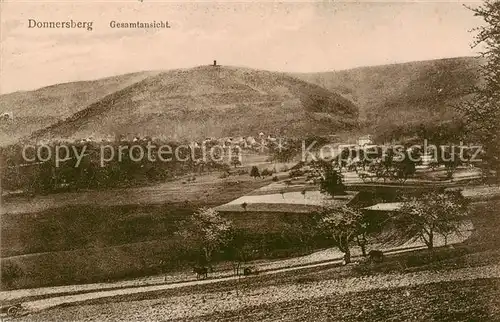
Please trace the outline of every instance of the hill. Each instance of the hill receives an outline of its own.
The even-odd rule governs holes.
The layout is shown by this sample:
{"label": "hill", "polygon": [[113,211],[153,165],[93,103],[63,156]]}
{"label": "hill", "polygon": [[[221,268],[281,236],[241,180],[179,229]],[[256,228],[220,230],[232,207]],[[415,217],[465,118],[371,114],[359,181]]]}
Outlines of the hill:
{"label": "hill", "polygon": [[59,84],[41,88],[33,91],[22,91],[6,94],[0,96],[0,113],[12,113],[13,120],[9,121],[0,121],[0,142],[7,143],[64,119],[81,110],[89,105],[118,90],[122,89],[147,77],[156,74],[156,72],[141,72],[89,81],[84,81]]}
{"label": "hill", "polygon": [[118,134],[159,136],[177,140],[202,138],[212,136],[237,136],[260,132],[291,135],[319,134],[323,135],[362,129],[364,133],[373,133],[383,140],[412,134],[422,126],[430,128],[444,124],[457,124],[460,120],[453,106],[465,97],[469,89],[480,81],[478,70],[482,60],[472,57],[455,58],[356,68],[348,70],[316,73],[288,74],[240,68],[204,66],[189,69],[129,74],[93,81],[54,85],[30,92],[18,92],[0,96],[0,112],[13,111],[14,121],[0,123],[0,142],[4,143],[31,134],[32,138],[57,138],[108,137]]}
{"label": "hill", "polygon": [[421,125],[430,126],[456,120],[458,116],[453,107],[457,103],[466,96],[467,91],[480,81],[479,74],[480,59],[472,57],[453,58],[358,68],[348,70],[316,73],[298,74],[293,74],[294,76],[336,92],[351,100],[359,107],[360,122],[365,130],[386,138],[412,133],[415,128]]}
{"label": "hill", "polygon": [[162,137],[178,140],[187,140],[211,137],[246,135],[258,133],[262,131],[266,133],[285,133],[290,136],[322,134],[353,128],[357,125],[358,113],[357,107],[348,100],[321,87],[281,73],[231,67],[203,66],[189,69],[167,71],[149,76],[120,90],[115,91],[85,108],[51,126],[33,133],[32,138],[44,139],[49,138],[67,138],[71,139],[91,136],[97,138],[113,136],[117,134]]}

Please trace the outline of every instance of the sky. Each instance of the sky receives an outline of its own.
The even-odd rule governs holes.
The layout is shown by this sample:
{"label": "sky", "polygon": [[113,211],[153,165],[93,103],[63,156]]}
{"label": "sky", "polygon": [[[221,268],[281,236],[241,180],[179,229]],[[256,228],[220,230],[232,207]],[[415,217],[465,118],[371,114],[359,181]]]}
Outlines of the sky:
{"label": "sky", "polygon": [[[469,31],[483,22],[463,6],[464,2],[449,1],[405,2],[370,1],[360,2],[289,2],[279,3],[267,1],[251,2],[192,2],[188,3],[142,0],[125,1],[5,1],[0,4],[0,93],[28,90],[59,83],[94,79],[143,70],[164,70],[210,64],[215,58],[220,64],[289,72],[310,72],[340,70],[356,67],[441,58],[476,55],[478,50],[469,48],[474,34]],[[93,30],[77,29],[46,29],[28,28],[29,19],[40,21],[93,21]],[[154,30],[134,29],[112,29],[109,21],[130,22],[169,21],[171,28]],[[470,7],[478,4],[469,2]]]}

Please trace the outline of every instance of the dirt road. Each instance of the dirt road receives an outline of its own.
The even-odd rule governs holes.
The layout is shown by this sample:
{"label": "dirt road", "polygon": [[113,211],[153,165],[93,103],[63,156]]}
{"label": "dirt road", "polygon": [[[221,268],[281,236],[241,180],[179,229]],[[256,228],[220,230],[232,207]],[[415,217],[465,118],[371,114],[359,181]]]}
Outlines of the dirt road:
{"label": "dirt road", "polygon": [[[216,312],[217,313],[239,310],[249,307],[282,302],[319,298],[338,294],[421,285],[442,282],[458,281],[493,278],[500,278],[500,265],[490,265],[481,267],[467,268],[438,272],[427,271],[404,274],[391,274],[352,278],[325,280],[315,282],[278,285],[239,291],[237,296],[235,292],[204,292],[149,300],[70,306],[28,315],[21,318],[21,320],[63,320],[71,317],[71,320],[94,320],[98,321],[125,320],[130,321],[183,319],[197,317]],[[25,303],[26,308],[32,310],[40,310],[62,302],[69,303],[92,298],[98,295],[93,293],[75,296],[42,300]],[[145,291],[145,287],[141,290],[135,289],[127,289],[114,291],[107,295],[132,294],[139,291]],[[151,291],[175,287],[173,284],[146,288]],[[198,281],[191,284],[199,284],[210,283],[210,281]]]}
{"label": "dirt road", "polygon": [[[101,283],[74,285],[48,287],[29,289],[23,289],[0,292],[0,301],[22,301],[23,298],[46,296],[60,297],[65,294],[69,295],[73,293],[96,292],[104,297],[108,296],[104,291],[108,291],[120,289],[135,288],[140,291],[145,286],[165,286],[165,284],[172,284],[176,287],[187,286],[192,286],[193,273],[188,272],[168,275],[160,275],[107,283]],[[335,248],[324,249],[308,255],[292,258],[269,261],[263,261],[251,264],[266,274],[274,274],[288,271],[334,264],[341,262],[344,254]],[[383,250],[387,254],[394,254],[419,249],[425,248],[425,245],[419,241],[408,241],[407,243],[394,247],[388,247],[382,244],[372,244],[371,248]],[[462,226],[459,234],[454,234],[448,237],[447,241],[448,245],[459,243],[469,238],[474,227],[470,221],[465,221]],[[204,281],[193,281],[197,283],[215,283],[219,281],[235,279],[232,270],[226,271],[222,270],[211,274],[211,279]],[[445,241],[441,236],[435,236],[435,247],[444,245]],[[361,252],[359,248],[355,248],[351,251],[353,259],[361,257]],[[70,297],[69,300],[73,301],[74,297]]]}

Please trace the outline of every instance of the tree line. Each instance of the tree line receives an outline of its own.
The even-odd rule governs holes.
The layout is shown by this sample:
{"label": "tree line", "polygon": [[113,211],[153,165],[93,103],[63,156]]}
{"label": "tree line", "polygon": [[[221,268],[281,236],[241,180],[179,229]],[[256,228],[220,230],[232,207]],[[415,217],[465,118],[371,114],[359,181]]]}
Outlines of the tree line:
{"label": "tree line", "polygon": [[[56,149],[62,144],[56,141],[44,145],[42,150],[38,144],[31,149],[25,149],[24,145],[18,144],[2,148],[0,152],[2,160],[1,176],[3,189],[12,191],[21,190],[32,193],[48,193],[63,190],[93,189],[135,185],[168,180],[191,173],[198,173],[214,171],[228,171],[231,160],[223,160],[221,155],[225,151],[214,150],[214,157],[203,159],[203,152],[201,147],[191,147],[187,149],[178,149],[178,156],[164,161],[155,158],[141,157],[141,150],[146,151],[151,141],[119,141],[102,143],[96,142],[62,143],[71,151],[81,154],[81,158],[71,157],[65,158],[61,161],[56,159]],[[119,154],[103,163],[102,147],[104,144],[112,151],[123,151]],[[179,142],[153,141],[156,146],[167,145],[173,150],[180,146]],[[140,147],[135,149],[131,146]]]}

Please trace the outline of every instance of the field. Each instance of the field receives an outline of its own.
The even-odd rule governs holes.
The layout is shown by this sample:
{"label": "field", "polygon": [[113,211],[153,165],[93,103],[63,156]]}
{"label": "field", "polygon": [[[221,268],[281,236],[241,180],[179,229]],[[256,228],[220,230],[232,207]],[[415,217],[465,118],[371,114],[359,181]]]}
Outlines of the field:
{"label": "field", "polygon": [[216,206],[230,201],[271,182],[271,178],[253,179],[248,174],[220,179],[218,173],[198,176],[196,182],[187,182],[180,180],[154,186],[112,190],[54,194],[30,198],[24,197],[9,198],[2,206],[1,226],[2,264],[13,263],[25,273],[13,283],[12,287],[32,287],[48,285],[91,282],[149,274],[154,274],[164,270],[170,270],[178,265],[176,258],[183,255],[180,241],[172,234],[178,229],[178,225],[197,208],[207,206]]}
{"label": "field", "polygon": [[9,214],[34,213],[49,209],[75,205],[109,206],[151,204],[175,203],[189,201],[189,202],[217,204],[226,202],[271,182],[271,178],[266,178],[256,181],[247,174],[239,176],[231,176],[223,179],[219,178],[221,173],[216,172],[212,174],[198,175],[195,182],[187,182],[183,178],[173,181],[159,184],[152,186],[104,190],[98,190],[41,195],[33,197],[17,197],[9,198],[2,204],[2,213]]}
{"label": "field", "polygon": [[412,287],[406,287],[384,290],[378,290],[356,293],[338,294],[331,296],[299,301],[289,301],[284,303],[264,305],[221,314],[206,315],[192,321],[231,321],[242,319],[246,321],[278,320],[295,321],[436,321],[492,321],[497,319],[500,313],[500,279],[483,279],[474,281],[444,282]]}
{"label": "field", "polygon": [[205,285],[192,286],[168,290],[98,299],[86,303],[56,308],[26,316],[31,321],[44,321],[88,318],[101,321],[121,319],[136,321],[147,319],[166,320],[188,318],[201,321],[222,320],[259,320],[268,321],[277,319],[322,321],[326,320],[365,321],[393,320],[440,321],[496,321],[499,315],[500,275],[500,237],[497,233],[500,227],[498,212],[500,201],[492,200],[473,204],[473,211],[470,217],[475,227],[470,238],[452,247],[440,247],[431,252],[427,250],[388,255],[384,263],[373,266],[356,265],[340,266],[334,264],[325,266],[254,277]]}

